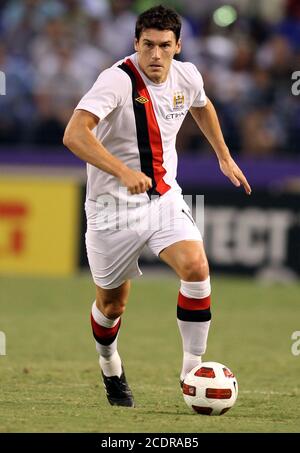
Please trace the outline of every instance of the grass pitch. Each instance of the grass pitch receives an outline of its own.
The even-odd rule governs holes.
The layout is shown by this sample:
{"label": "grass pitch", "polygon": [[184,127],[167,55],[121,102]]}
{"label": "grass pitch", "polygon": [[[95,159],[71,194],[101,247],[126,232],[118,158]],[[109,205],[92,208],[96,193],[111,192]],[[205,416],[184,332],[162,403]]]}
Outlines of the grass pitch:
{"label": "grass pitch", "polygon": [[176,322],[176,305],[178,282],[176,278],[143,278],[133,282],[129,305],[124,316],[119,341],[119,349],[123,359],[128,379],[134,393],[137,407],[133,409],[111,407],[107,402],[103,390],[89,322],[89,315],[94,292],[90,277],[85,275],[66,279],[0,278],[0,330],[6,334],[7,356],[0,356],[0,432],[176,432],[180,433],[225,432],[300,432],[300,356],[291,354],[292,332],[300,330],[300,285],[280,286],[263,286],[251,280],[212,278],[212,305],[213,319],[205,361],[212,360],[226,364],[235,372],[239,385],[239,395],[236,405],[222,417],[210,417],[192,414],[184,403],[178,384],[181,362],[181,343]]}

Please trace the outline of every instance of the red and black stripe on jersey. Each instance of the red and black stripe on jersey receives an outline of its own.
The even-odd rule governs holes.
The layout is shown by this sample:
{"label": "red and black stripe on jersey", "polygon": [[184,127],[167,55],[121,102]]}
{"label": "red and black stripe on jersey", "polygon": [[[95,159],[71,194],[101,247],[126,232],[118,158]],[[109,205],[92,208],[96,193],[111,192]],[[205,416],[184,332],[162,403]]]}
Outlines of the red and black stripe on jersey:
{"label": "red and black stripe on jersey", "polygon": [[177,310],[177,318],[182,321],[198,322],[202,322],[209,321],[211,317],[210,305],[211,301],[210,295],[204,298],[196,299],[188,298],[184,296],[179,292]]}
{"label": "red and black stripe on jersey", "polygon": [[170,187],[163,179],[166,173],[163,163],[163,149],[161,135],[159,127],[154,110],[150,95],[144,82],[138,71],[129,58],[119,66],[130,78],[132,83],[132,99],[136,125],[138,147],[140,155],[141,171],[151,178],[153,186],[151,190],[148,191],[148,195],[155,194],[162,195],[168,191]]}

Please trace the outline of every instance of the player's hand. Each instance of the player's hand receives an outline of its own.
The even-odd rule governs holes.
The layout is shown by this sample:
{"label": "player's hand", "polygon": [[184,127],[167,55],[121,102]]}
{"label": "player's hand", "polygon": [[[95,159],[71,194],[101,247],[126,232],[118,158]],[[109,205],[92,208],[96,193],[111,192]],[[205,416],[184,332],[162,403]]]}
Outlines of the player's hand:
{"label": "player's hand", "polygon": [[244,188],[246,193],[249,195],[251,194],[251,188],[246,178],[241,170],[232,158],[231,157],[227,159],[219,161],[220,168],[224,175],[228,177],[235,186],[238,187],[242,184]]}
{"label": "player's hand", "polygon": [[143,193],[152,188],[152,180],[142,172],[134,170],[127,168],[122,174],[120,178],[121,183],[128,189],[131,194],[138,194]]}

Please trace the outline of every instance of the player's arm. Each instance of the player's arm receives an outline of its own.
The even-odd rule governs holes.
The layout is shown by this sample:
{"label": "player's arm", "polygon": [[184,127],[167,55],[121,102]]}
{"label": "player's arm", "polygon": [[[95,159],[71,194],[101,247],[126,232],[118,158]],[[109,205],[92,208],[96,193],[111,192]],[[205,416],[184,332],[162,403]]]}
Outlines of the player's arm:
{"label": "player's arm", "polygon": [[122,184],[133,194],[143,193],[152,187],[151,179],[141,172],[129,168],[120,160],[111,154],[96,137],[92,131],[97,125],[99,121],[98,117],[87,111],[83,110],[75,110],[66,128],[63,139],[63,143],[67,147],[78,157],[84,161],[118,178]]}
{"label": "player's arm", "polygon": [[190,111],[195,121],[213,148],[218,158],[220,167],[224,175],[228,177],[235,186],[239,186],[242,184],[247,194],[251,195],[251,188],[246,178],[241,170],[231,156],[223,136],[216,111],[211,101],[207,97],[207,104],[203,107],[191,107]]}

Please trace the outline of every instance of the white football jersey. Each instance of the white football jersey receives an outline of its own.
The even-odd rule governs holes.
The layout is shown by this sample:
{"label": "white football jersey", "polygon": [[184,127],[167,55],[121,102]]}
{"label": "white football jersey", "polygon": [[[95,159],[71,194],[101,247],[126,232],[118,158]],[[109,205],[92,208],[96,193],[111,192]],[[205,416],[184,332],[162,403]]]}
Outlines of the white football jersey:
{"label": "white football jersey", "polygon": [[120,185],[120,181],[115,177],[87,163],[87,171],[88,179],[87,183],[86,206],[92,208],[95,203],[101,195],[110,195],[115,199],[126,203],[130,206],[147,203],[152,195],[164,195],[168,190],[182,192],[176,180],[177,167],[176,136],[186,115],[191,107],[202,107],[207,103],[201,75],[192,63],[173,60],[170,69],[167,80],[163,83],[157,84],[148,79],[138,66],[137,52],[102,72],[92,87],[80,101],[76,108],[88,111],[97,116],[100,120],[93,132],[110,153],[122,161],[130,168],[143,172],[152,179],[153,188],[147,193],[136,195],[132,195]]}

